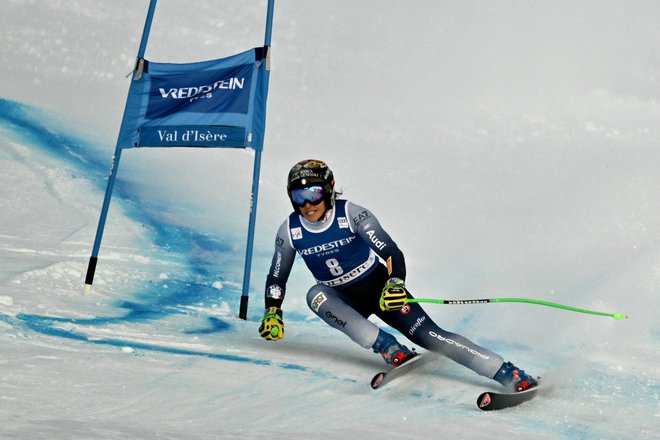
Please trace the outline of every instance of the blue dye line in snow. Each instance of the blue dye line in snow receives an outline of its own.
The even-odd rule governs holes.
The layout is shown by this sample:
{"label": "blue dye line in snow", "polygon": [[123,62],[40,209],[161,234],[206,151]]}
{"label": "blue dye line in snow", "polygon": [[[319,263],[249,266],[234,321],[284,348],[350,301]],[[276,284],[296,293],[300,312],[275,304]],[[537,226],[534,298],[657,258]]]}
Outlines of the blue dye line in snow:
{"label": "blue dye line in snow", "polygon": [[[234,251],[232,245],[221,241],[205,233],[180,225],[169,223],[149,213],[143,206],[153,204],[151,200],[142,202],[139,197],[140,192],[131,184],[119,178],[115,187],[115,197],[120,199],[128,216],[135,221],[144,225],[150,233],[150,238],[162,251],[166,255],[171,255],[179,261],[187,262],[184,273],[192,279],[206,279],[223,280],[218,274],[219,270],[215,256]],[[105,154],[74,135],[63,133],[64,129],[54,129],[48,115],[36,108],[0,98],[0,121],[17,137],[24,139],[30,146],[42,151],[75,168],[78,173],[97,185],[104,192],[110,163],[110,157],[100,157]],[[188,291],[182,296],[177,295],[177,302],[182,304],[199,303],[199,299],[208,299],[209,293],[214,293],[215,302],[217,302],[218,289],[202,289],[198,286],[192,292]],[[233,293],[240,294],[240,290],[236,289]],[[99,209],[102,198],[99,197]]]}
{"label": "blue dye line in snow", "polygon": [[[60,318],[42,317],[35,315],[18,315],[28,327],[35,331],[52,336],[110,345],[125,346],[128,342],[117,340],[90,340],[82,334],[69,332],[56,327],[58,323],[67,322],[92,326],[103,326],[120,322],[141,322],[161,319],[169,315],[185,313],[181,306],[193,304],[197,306],[216,304],[222,299],[217,288],[203,283],[176,279],[147,281],[141,286],[137,286],[136,298],[144,302],[118,301],[115,307],[129,311],[118,317],[98,317],[84,320]],[[101,158],[102,152],[75,136],[66,133],[65,129],[51,127],[59,125],[40,109],[0,98],[0,124],[9,130],[10,135],[23,140],[31,147],[44,152],[73,167],[80,174],[104,190],[110,158]],[[128,216],[148,228],[153,242],[167,255],[179,262],[184,262],[180,272],[192,280],[219,280],[216,256],[233,251],[232,247],[200,231],[169,223],[150,215],[142,208],[138,193],[130,184],[120,180],[116,184],[115,195],[124,204]],[[202,355],[219,359],[263,363],[259,360],[168,348],[141,343],[139,348],[181,354]],[[231,330],[231,324],[217,318],[209,318],[209,328],[183,330],[188,334],[205,334]],[[241,291],[231,286],[226,286],[222,289],[228,295],[238,299]]]}
{"label": "blue dye line in snow", "polygon": [[[111,338],[97,338],[91,339],[84,334],[58,327],[63,324],[90,324],[97,321],[104,324],[112,323],[112,318],[71,319],[67,318],[48,317],[26,314],[18,314],[15,318],[23,322],[26,327],[34,331],[45,335],[100,345],[104,345],[122,348],[129,347],[133,349],[171,354],[203,357],[225,361],[237,362],[261,366],[273,366],[284,369],[302,372],[318,377],[331,377],[338,378],[320,370],[313,369],[299,364],[283,363],[275,363],[269,360],[259,359],[250,357],[186,349]],[[9,316],[0,314],[0,320],[10,324],[14,324]],[[216,324],[226,330],[226,323],[213,317],[208,319],[215,320]],[[341,379],[341,380],[354,383],[355,379]]]}
{"label": "blue dye line in snow", "polygon": [[[57,324],[67,323],[78,324],[82,323],[87,324],[94,320],[79,320],[60,318],[45,317],[37,315],[20,314],[15,317],[24,322],[27,327],[36,332],[51,336],[87,342],[95,344],[119,347],[126,347],[130,346],[130,348],[174,354],[200,356],[229,361],[248,363],[258,365],[272,365],[272,361],[256,359],[248,357],[191,350],[132,341],[128,341],[119,339],[91,339],[83,334],[57,327]],[[307,368],[300,366],[300,369],[306,372]],[[106,319],[103,323],[108,323]]]}
{"label": "blue dye line in snow", "polygon": [[[215,256],[235,251],[231,244],[223,242],[207,234],[188,227],[167,222],[149,213],[149,209],[144,209],[145,205],[153,204],[153,200],[143,201],[139,198],[140,192],[130,183],[118,177],[113,199],[120,199],[128,217],[145,226],[150,233],[150,238],[164,253],[187,263],[185,271],[193,279],[207,279],[212,276],[215,280],[221,279]],[[58,124],[51,121],[50,117],[39,109],[19,103],[0,98],[0,120],[16,137],[24,139],[30,146],[42,151],[75,168],[77,172],[95,184],[100,190],[104,191],[107,180],[111,157],[101,157],[104,153],[78,137],[65,133],[63,128],[52,128]],[[185,304],[186,298],[190,298],[190,303],[199,301],[187,294],[177,299]],[[231,292],[240,295],[238,288]],[[214,292],[216,303],[218,291]],[[99,209],[102,200],[100,196]]]}
{"label": "blue dye line in snow", "polygon": [[97,183],[101,187],[101,183],[91,177],[107,174],[107,164],[103,163],[99,157],[90,154],[92,148],[81,140],[73,136],[63,134],[50,128],[42,123],[49,117],[39,109],[16,102],[0,98],[0,120],[17,136],[30,143],[30,145],[55,156],[59,159],[71,164],[84,175]]}
{"label": "blue dye line in snow", "polygon": [[[132,349],[170,354],[201,357],[225,361],[236,362],[260,366],[273,367],[305,373],[315,377],[319,377],[335,379],[350,383],[357,383],[357,380],[349,378],[341,378],[324,371],[307,367],[299,364],[279,363],[268,360],[242,356],[178,348],[118,339],[102,338],[91,339],[83,334],[61,328],[57,326],[65,323],[78,324],[82,323],[87,324],[94,321],[94,319],[83,320],[47,317],[37,315],[19,314],[15,318],[23,322],[26,327],[36,332],[49,336],[95,344],[123,348],[129,347]],[[0,320],[16,326],[15,320],[6,315],[0,314]],[[107,317],[104,323],[109,323]]]}

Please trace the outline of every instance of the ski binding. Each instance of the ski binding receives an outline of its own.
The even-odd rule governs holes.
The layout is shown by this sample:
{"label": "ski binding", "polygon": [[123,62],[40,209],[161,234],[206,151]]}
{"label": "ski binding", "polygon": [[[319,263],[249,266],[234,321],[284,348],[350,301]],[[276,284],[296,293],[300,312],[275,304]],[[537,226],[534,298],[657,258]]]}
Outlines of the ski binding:
{"label": "ski binding", "polygon": [[404,374],[408,372],[421,364],[420,360],[423,357],[419,354],[415,354],[415,356],[408,360],[404,363],[396,367],[389,371],[382,371],[378,373],[372,378],[371,382],[371,386],[373,389],[377,389],[381,387],[387,383]]}

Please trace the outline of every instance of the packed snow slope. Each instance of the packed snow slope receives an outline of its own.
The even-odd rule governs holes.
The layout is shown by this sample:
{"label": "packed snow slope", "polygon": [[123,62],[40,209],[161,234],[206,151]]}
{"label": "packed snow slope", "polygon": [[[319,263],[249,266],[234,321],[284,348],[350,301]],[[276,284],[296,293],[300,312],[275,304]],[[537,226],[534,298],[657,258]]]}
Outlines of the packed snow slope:
{"label": "packed snow slope", "polygon": [[[654,1],[438,2],[280,0],[276,3],[266,143],[263,158],[248,321],[237,319],[245,251],[252,152],[179,149],[125,151],[106,227],[93,292],[83,295],[83,285],[122,111],[149,1],[56,1],[4,0],[0,6],[0,410],[0,438],[138,439],[359,438],[653,439],[660,437],[660,329],[658,322],[660,271],[660,102],[660,33],[660,4]],[[320,158],[331,164],[345,197],[372,209],[407,255],[408,286],[416,296],[443,299],[523,297],[630,316],[622,321],[527,304],[429,305],[425,308],[441,326],[471,338],[544,379],[547,386],[539,398],[512,410],[484,414],[474,406],[478,394],[497,385],[441,357],[376,393],[367,385],[383,361],[320,322],[306,307],[304,294],[313,281],[300,261],[294,266],[284,306],[286,337],[276,344],[263,341],[256,332],[262,311],[262,290],[276,230],[290,210],[284,187],[289,166],[303,158]],[[266,2],[160,0],[146,56],[154,61],[187,62],[223,57],[262,44]]]}

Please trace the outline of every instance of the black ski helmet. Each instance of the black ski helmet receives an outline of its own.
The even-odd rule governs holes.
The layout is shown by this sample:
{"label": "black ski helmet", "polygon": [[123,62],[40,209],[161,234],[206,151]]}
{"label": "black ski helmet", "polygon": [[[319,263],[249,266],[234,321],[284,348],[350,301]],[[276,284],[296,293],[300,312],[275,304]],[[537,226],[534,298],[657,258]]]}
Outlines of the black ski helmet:
{"label": "black ski helmet", "polygon": [[292,200],[291,195],[292,189],[300,189],[316,185],[322,186],[324,191],[324,201],[327,210],[334,206],[335,195],[334,186],[335,182],[333,173],[329,167],[322,161],[318,160],[308,159],[296,163],[291,169],[288,175],[287,184],[287,193],[295,211],[300,213],[300,208]]}

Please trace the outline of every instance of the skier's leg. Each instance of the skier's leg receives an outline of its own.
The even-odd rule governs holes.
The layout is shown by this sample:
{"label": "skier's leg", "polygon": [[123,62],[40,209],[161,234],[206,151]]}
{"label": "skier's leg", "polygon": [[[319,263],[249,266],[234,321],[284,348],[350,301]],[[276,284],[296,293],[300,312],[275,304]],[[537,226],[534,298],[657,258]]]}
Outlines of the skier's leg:
{"label": "skier's leg", "polygon": [[438,326],[426,313],[418,303],[408,303],[401,311],[377,313],[387,323],[398,330],[412,341],[430,351],[440,353],[483,376],[492,379],[503,364],[504,360],[500,355],[484,347],[478,345],[466,338],[458,334],[446,331]]}
{"label": "skier's leg", "polygon": [[340,292],[327,286],[315,285],[308,291],[307,300],[310,309],[329,325],[341,331],[359,345],[382,355],[386,362],[395,365],[404,362],[411,353],[406,347],[398,343],[395,337],[379,328],[355,309],[348,298]]}
{"label": "skier's leg", "polygon": [[315,285],[308,291],[307,298],[308,305],[312,311],[330,326],[341,331],[358,344],[367,349],[372,347],[378,336],[379,328],[359,313],[352,307],[345,302],[341,293],[334,289],[323,285]]}
{"label": "skier's leg", "polygon": [[410,303],[401,310],[387,316],[387,312],[383,312],[392,326],[398,329],[412,341],[429,350],[440,353],[483,376],[496,381],[513,391],[521,391],[537,385],[537,380],[533,377],[509,362],[505,362],[500,355],[484,347],[478,345],[461,335],[443,330],[432,321],[419,304],[415,303]]}

